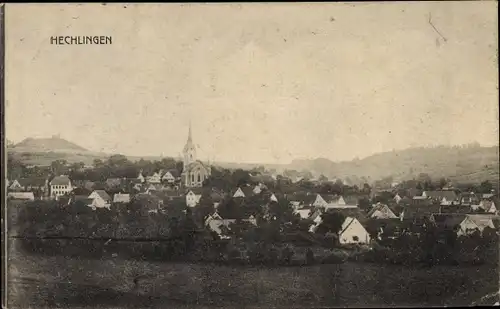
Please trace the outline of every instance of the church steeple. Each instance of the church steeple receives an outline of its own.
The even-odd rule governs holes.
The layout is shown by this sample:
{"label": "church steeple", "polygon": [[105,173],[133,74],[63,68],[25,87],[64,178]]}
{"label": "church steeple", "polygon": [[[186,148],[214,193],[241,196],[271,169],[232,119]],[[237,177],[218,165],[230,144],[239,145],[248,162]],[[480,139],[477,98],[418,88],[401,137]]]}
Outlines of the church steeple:
{"label": "church steeple", "polygon": [[188,142],[192,142],[192,129],[191,122],[190,120],[189,125],[188,138]]}
{"label": "church steeple", "polygon": [[191,122],[189,124],[189,128],[187,141],[183,151],[184,157],[184,169],[188,165],[196,160],[196,150],[193,141],[192,137],[192,133]]}

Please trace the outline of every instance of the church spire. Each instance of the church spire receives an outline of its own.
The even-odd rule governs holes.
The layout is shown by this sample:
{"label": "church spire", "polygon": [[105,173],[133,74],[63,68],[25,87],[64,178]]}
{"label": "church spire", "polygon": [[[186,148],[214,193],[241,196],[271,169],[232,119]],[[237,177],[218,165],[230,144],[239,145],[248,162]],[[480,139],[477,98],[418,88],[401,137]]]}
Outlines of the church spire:
{"label": "church spire", "polygon": [[192,134],[191,119],[189,122],[188,140],[188,144],[190,142],[192,142]]}
{"label": "church spire", "polygon": [[189,127],[188,136],[186,144],[184,148],[184,152],[188,151],[189,149],[194,148],[194,146],[192,138],[192,133],[191,120],[189,123]]}

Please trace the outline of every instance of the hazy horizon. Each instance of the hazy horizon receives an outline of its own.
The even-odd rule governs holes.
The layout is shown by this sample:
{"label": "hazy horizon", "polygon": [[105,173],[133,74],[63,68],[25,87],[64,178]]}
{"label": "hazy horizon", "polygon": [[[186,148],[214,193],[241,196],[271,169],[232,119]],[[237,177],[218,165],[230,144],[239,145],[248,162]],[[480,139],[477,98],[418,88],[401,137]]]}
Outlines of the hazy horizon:
{"label": "hazy horizon", "polygon": [[[58,134],[63,138],[94,152],[119,153],[131,156],[178,156],[186,143],[189,122],[192,123],[194,143],[200,146],[199,159],[210,161],[278,164],[306,158],[327,158],[335,162],[367,157],[373,154],[416,147],[443,145],[451,146],[477,142],[484,146],[498,146],[498,46],[496,2],[382,2],[378,3],[353,3],[283,4],[279,3],[213,4],[86,4],[7,5],[6,25],[6,138],[16,143],[26,138],[48,137]],[[58,46],[49,44],[50,37],[57,35],[112,35],[113,45]]]}

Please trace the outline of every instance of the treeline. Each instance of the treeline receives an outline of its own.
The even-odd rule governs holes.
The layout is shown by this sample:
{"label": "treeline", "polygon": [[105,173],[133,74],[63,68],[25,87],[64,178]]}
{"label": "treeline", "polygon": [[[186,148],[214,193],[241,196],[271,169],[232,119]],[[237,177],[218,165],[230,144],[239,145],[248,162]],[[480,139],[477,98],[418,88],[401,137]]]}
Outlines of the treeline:
{"label": "treeline", "polygon": [[485,264],[489,264],[496,267],[498,263],[499,254],[498,249],[498,237],[497,230],[487,227],[481,234],[478,230],[473,234],[457,236],[456,230],[444,230],[432,225],[428,225],[420,230],[420,233],[405,233],[394,239],[385,237],[379,240],[373,250],[357,257],[359,261],[382,263],[411,265],[420,264],[431,266],[436,265]]}

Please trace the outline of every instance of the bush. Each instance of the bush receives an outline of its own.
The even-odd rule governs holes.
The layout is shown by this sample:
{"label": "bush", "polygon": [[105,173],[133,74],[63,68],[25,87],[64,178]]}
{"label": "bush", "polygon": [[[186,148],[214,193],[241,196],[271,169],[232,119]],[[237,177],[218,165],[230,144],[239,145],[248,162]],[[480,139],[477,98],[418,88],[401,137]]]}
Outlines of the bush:
{"label": "bush", "polygon": [[343,263],[347,260],[347,256],[343,254],[339,253],[333,253],[332,251],[332,253],[322,258],[321,261],[322,264],[339,264]]}
{"label": "bush", "polygon": [[307,248],[306,257],[306,261],[305,261],[307,265],[311,265],[315,263],[315,259],[313,251],[309,248],[308,250]]}

